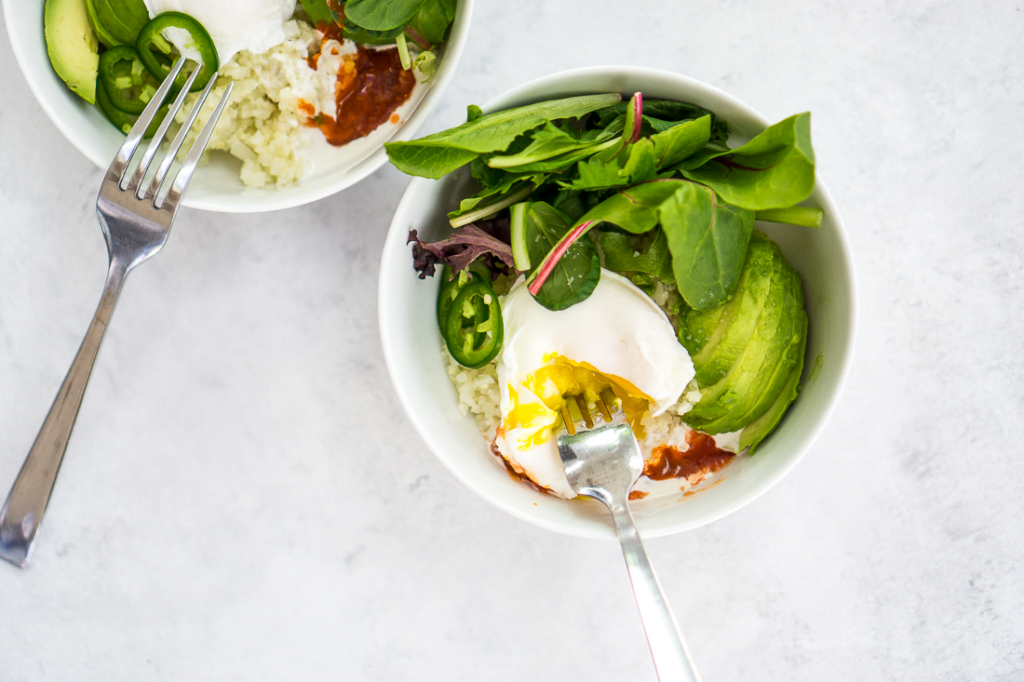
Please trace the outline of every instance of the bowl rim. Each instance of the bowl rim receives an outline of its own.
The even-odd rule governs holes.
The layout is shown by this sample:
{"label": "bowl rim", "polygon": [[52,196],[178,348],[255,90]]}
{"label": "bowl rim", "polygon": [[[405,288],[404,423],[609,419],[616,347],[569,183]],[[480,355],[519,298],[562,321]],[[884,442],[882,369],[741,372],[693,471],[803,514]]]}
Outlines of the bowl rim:
{"label": "bowl rim", "polygon": [[[256,201],[226,201],[220,197],[235,197],[235,193],[203,197],[197,197],[186,192],[182,201],[184,207],[226,213],[250,213],[276,211],[303,205],[337,193],[361,181],[384,165],[388,159],[382,146],[357,163],[351,170],[337,181],[325,186],[298,193],[274,193],[269,190]],[[2,0],[6,31],[19,68],[36,100],[48,117],[69,142],[100,169],[107,170],[112,159],[87,139],[77,134],[68,123],[59,116],[53,102],[39,81],[35,64],[29,38],[14,28],[12,6],[25,0]],[[460,0],[441,62],[423,99],[403,125],[388,141],[406,140],[413,136],[433,112],[452,79],[468,38],[474,0]],[[46,0],[39,0],[39,35],[43,34],[43,10]],[[60,80],[51,67],[48,71],[51,77]]]}
{"label": "bowl rim", "polygon": [[[400,226],[398,221],[413,200],[415,187],[435,181],[417,177],[412,179],[397,207],[383,249],[378,285],[378,323],[385,363],[400,403],[414,427],[433,455],[464,485],[489,503],[513,516],[545,529],[583,538],[615,538],[611,525],[601,530],[573,522],[555,521],[528,513],[504,498],[484,492],[435,439],[431,425],[419,412],[415,403],[396,376],[397,358],[401,348],[386,330],[384,306],[391,300],[397,281],[385,276],[392,271],[390,261],[407,251],[396,247],[395,241],[405,245],[405,226]],[[838,243],[847,266],[849,306],[845,316],[848,329],[845,340],[845,354],[838,369],[835,385],[813,426],[798,449],[784,464],[762,479],[755,488],[700,518],[661,528],[644,528],[642,521],[637,524],[643,537],[662,537],[704,526],[731,514],[751,503],[772,488],[802,460],[818,438],[833,414],[847,382],[852,366],[857,330],[857,301],[855,267],[845,226],[833,199],[818,173],[814,191],[820,194],[821,206],[832,219]],[[506,103],[524,94],[554,83],[592,76],[670,79],[682,86],[728,102],[748,114],[764,127],[771,124],[762,114],[733,96],[707,84],[687,76],[660,69],[615,65],[569,69],[531,80],[494,97],[481,107],[486,113],[506,107]]]}

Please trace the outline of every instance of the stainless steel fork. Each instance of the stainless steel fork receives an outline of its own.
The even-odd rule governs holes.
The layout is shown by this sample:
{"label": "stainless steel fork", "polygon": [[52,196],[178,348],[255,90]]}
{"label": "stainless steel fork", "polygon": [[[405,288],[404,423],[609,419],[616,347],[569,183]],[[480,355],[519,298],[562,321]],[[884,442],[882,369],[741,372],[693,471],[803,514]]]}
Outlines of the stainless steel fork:
{"label": "stainless steel fork", "polygon": [[20,567],[26,567],[31,557],[39,526],[55,482],[102,338],[127,275],[135,266],[156,254],[166,243],[178,206],[233,88],[230,84],[187,154],[180,169],[165,192],[162,186],[174,160],[216,80],[216,73],[199,96],[147,186],[143,181],[175,115],[183,104],[200,68],[194,69],[165,116],[130,178],[126,181],[127,171],[147,129],[185,63],[182,57],[176,63],[134,125],[104,176],[97,201],[97,212],[108,250],[109,265],[100,303],[78,352],[0,513],[0,557]]}
{"label": "stainless steel fork", "polygon": [[570,485],[578,494],[598,499],[609,508],[625,560],[639,611],[659,679],[663,682],[700,682],[700,678],[665,595],[650,563],[628,507],[628,495],[644,470],[644,459],[631,427],[620,418],[613,421],[602,399],[598,404],[608,424],[596,429],[584,403],[579,404],[587,429],[577,429],[570,419],[565,422],[567,431],[557,436],[559,454]]}

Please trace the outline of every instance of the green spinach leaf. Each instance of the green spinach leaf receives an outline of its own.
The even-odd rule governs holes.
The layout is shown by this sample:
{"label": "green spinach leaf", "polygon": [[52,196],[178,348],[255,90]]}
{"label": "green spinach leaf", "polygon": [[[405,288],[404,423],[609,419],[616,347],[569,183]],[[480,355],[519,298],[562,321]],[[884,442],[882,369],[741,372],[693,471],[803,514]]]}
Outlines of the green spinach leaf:
{"label": "green spinach leaf", "polygon": [[706,310],[720,306],[729,300],[736,289],[745,259],[754,221],[753,212],[720,201],[712,190],[695,183],[677,181],[677,190],[659,206],[661,223],[672,257],[672,266],[679,292],[689,305],[698,310]]}
{"label": "green spinach leaf", "polygon": [[[637,239],[621,232],[612,230],[601,232],[600,239],[601,250],[604,257],[603,264],[605,268],[628,277],[631,281],[649,294],[653,291],[654,279],[659,280],[666,284],[674,284],[674,274],[672,268],[672,260],[665,234],[662,229],[656,229],[645,235],[644,241],[648,242],[639,249],[635,248],[633,242]],[[649,235],[654,235],[649,239],[645,238]]]}
{"label": "green spinach leaf", "polygon": [[649,138],[654,147],[654,156],[657,168],[661,169],[675,165],[704,148],[711,138],[712,116],[704,116],[698,119],[682,122]]}
{"label": "green spinach leaf", "polygon": [[810,133],[810,113],[804,113],[786,119],[770,127],[739,148],[728,151],[705,150],[680,163],[679,169],[685,177],[711,187],[727,202],[751,210],[763,210],[790,207],[806,199],[813,190],[815,179],[815,162]]}
{"label": "green spinach leaf", "polygon": [[323,22],[329,25],[334,24],[335,21],[334,16],[328,6],[326,0],[301,0],[301,4],[306,13],[315,26],[316,25]]}
{"label": "green spinach leaf", "polygon": [[599,222],[608,222],[636,235],[652,229],[659,223],[660,218],[659,211],[662,204],[673,195],[683,181],[677,180],[657,180],[638,185],[612,195],[587,212],[583,217],[576,221],[577,225],[593,220],[595,225]]}
{"label": "green spinach leaf", "polygon": [[581,116],[621,98],[618,94],[584,96],[544,102],[485,115],[454,128],[416,140],[386,143],[385,148],[392,163],[405,173],[436,179],[471,161],[478,155],[506,150],[517,137],[552,120]]}
{"label": "green spinach leaf", "polygon": [[376,31],[386,31],[407,26],[420,9],[425,0],[349,0],[345,4],[345,18],[363,28]]}
{"label": "green spinach leaf", "polygon": [[422,36],[426,41],[434,45],[444,42],[447,38],[448,30],[454,18],[455,0],[425,0],[414,17],[410,20],[409,26]]}

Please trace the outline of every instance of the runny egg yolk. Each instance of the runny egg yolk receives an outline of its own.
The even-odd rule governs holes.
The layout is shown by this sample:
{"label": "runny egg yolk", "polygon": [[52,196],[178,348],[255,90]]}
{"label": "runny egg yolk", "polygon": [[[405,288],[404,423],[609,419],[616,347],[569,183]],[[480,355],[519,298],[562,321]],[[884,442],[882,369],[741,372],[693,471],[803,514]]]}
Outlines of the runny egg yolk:
{"label": "runny egg yolk", "polygon": [[[609,390],[614,396],[616,404],[609,404],[608,408],[613,412],[620,409],[638,437],[643,438],[641,419],[650,407],[650,398],[623,378],[603,373],[587,363],[580,363],[556,354],[549,363],[526,376],[523,385],[537,396],[544,403],[530,402],[520,402],[514,387],[509,386],[511,407],[507,416],[507,427],[536,426],[545,422],[559,424],[558,416],[563,407],[567,408],[574,420],[581,421],[582,417],[575,399],[577,395],[583,396],[592,415],[600,413],[596,406],[603,393],[606,403]],[[536,445],[550,438],[551,429],[541,429],[526,440],[531,445]]]}

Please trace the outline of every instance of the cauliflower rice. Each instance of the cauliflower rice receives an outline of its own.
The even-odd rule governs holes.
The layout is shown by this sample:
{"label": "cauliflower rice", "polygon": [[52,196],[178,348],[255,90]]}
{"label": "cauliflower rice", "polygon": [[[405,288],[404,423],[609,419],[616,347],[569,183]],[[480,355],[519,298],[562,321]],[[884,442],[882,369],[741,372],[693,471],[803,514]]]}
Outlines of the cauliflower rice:
{"label": "cauliflower rice", "polygon": [[[221,66],[218,80],[189,135],[195,137],[230,83],[234,81],[234,90],[208,144],[208,150],[223,150],[242,161],[240,180],[248,187],[260,187],[270,184],[283,185],[301,180],[312,168],[312,154],[306,153],[313,144],[328,144],[319,131],[306,125],[316,115],[336,116],[335,87],[342,62],[352,60],[358,48],[352,41],[321,40],[324,36],[305,21],[292,19],[283,25],[286,40],[263,53],[255,54],[242,50]],[[183,124],[198,93],[194,93],[174,118],[178,124]],[[318,53],[317,69],[310,67],[308,59]],[[416,70],[417,82],[421,83],[428,75]]]}

